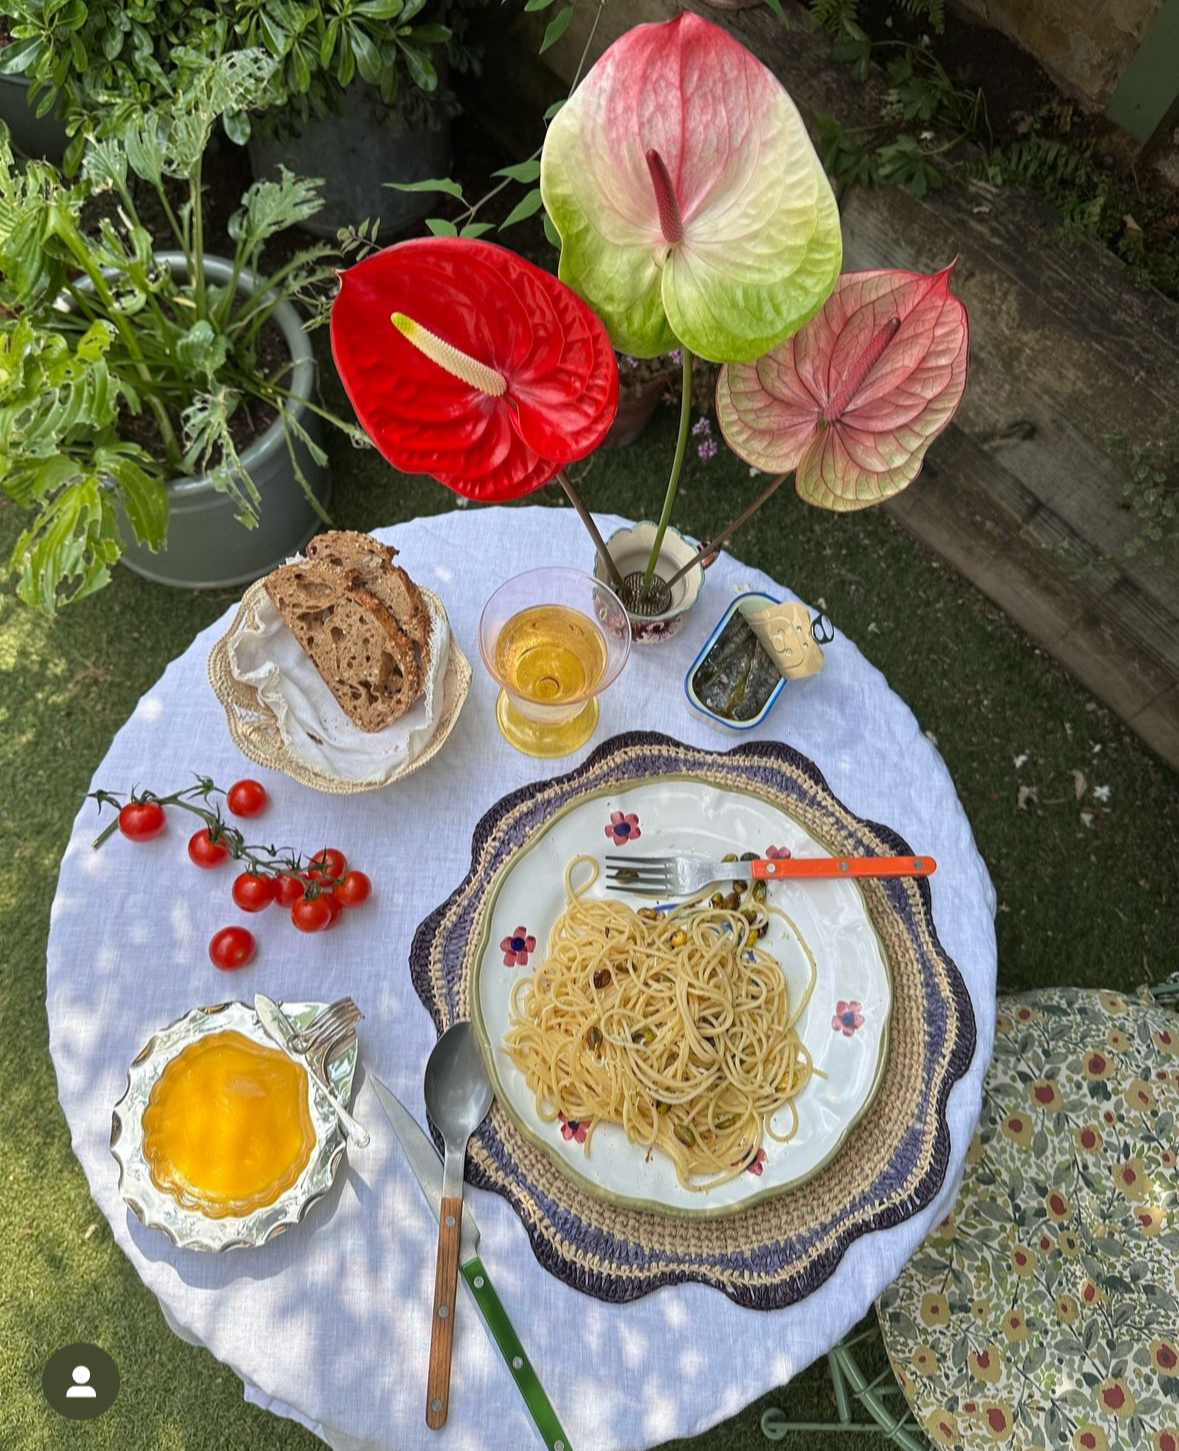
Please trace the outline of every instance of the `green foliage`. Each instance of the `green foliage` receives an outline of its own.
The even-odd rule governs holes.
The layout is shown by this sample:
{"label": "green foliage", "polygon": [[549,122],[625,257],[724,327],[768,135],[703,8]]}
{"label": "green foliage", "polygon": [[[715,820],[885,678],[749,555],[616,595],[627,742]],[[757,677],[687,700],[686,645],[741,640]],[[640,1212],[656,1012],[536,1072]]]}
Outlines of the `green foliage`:
{"label": "green foliage", "polygon": [[[442,62],[459,71],[471,69],[475,56],[461,40],[466,11],[479,0],[208,0],[203,5],[169,0],[5,0],[13,40],[0,57],[0,70],[23,73],[34,81],[41,113],[60,104],[76,139],[66,158],[71,171],[80,159],[84,132],[98,122],[106,134],[118,135],[120,103],[151,107],[182,93],[192,76],[230,53],[257,50],[275,63],[267,95],[256,97],[256,109],[283,108],[297,116],[317,115],[338,106],[344,88],[358,77],[376,87],[383,102],[416,117],[438,98]],[[249,137],[251,122],[248,110],[225,106],[221,111],[226,131],[239,144]]]}
{"label": "green foliage", "polygon": [[916,138],[903,133],[890,141],[871,149],[827,113],[819,113],[819,144],[824,166],[831,178],[844,185],[877,186],[905,186],[919,197],[943,186],[942,175]]}
{"label": "green foliage", "polygon": [[898,185],[906,187],[919,197],[941,188],[943,184],[941,175],[915,137],[903,134],[877,150],[877,159],[880,184],[886,186]]}
{"label": "green foliage", "polygon": [[[212,285],[205,270],[202,157],[214,127],[233,108],[249,109],[271,81],[275,62],[256,51],[232,53],[194,73],[165,109],[123,109],[124,141],[99,140],[87,154],[80,179],[70,184],[48,163],[16,167],[6,137],[0,138],[0,487],[33,517],[12,555],[21,598],[50,612],[103,586],[121,551],[121,520],[141,544],[158,549],[166,540],[167,479],[202,472],[234,500],[243,525],[256,525],[260,499],[236,451],[233,422],[238,411],[260,401],[275,409],[290,440],[303,435],[287,404],[287,364],[270,373],[260,361],[260,336],[279,302],[321,287],[334,276],[328,247],[313,246],[265,274],[261,249],[275,233],[313,215],[319,209],[318,183],[283,173],[251,185],[230,222],[232,283]],[[156,261],[154,237],[140,218],[132,188],[135,177],[152,189],[185,264],[177,273]],[[251,292],[240,292],[236,282],[248,271],[258,279]]]}
{"label": "green foliage", "polygon": [[1129,558],[1148,548],[1173,560],[1179,559],[1179,420],[1172,419],[1167,436],[1134,442],[1119,430],[1106,434],[1106,444],[1127,463],[1127,475],[1123,488],[1123,499],[1139,521],[1139,532],[1126,547],[1125,553]]}
{"label": "green foliage", "polygon": [[[858,28],[860,19],[859,8],[860,0],[808,0],[810,10],[816,22],[833,35],[845,34],[850,27]],[[892,0],[893,7],[897,13],[915,21],[927,23],[933,32],[939,34],[943,33],[945,21],[945,0]]]}

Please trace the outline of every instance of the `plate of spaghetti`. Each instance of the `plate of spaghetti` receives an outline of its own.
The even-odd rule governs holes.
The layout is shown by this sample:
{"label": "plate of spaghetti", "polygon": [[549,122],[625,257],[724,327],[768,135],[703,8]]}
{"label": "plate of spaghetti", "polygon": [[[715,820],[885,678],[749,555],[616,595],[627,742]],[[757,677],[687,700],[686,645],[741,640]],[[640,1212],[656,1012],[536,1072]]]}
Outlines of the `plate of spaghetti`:
{"label": "plate of spaghetti", "polygon": [[826,847],[776,804],[749,790],[666,775],[582,799],[562,810],[505,863],[489,889],[470,984],[471,1011],[498,1098],[518,1130],[584,1190],[622,1207],[712,1218],[801,1186],[833,1158],[872,1103],[886,1065],[893,992],[887,957],[856,881],[721,883],[699,900],[658,904],[608,891],[598,868],[604,850],[708,855],[828,855]]}

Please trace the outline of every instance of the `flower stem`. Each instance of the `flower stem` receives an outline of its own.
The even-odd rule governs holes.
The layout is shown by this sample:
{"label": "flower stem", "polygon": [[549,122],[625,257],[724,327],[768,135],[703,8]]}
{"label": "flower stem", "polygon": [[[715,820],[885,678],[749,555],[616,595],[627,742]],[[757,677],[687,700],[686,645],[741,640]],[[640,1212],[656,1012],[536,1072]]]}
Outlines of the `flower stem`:
{"label": "flower stem", "polygon": [[610,554],[593,518],[575,486],[568,476],[565,470],[561,468],[556,477],[591,536],[598,554],[606,568],[615,590],[621,592],[623,588],[623,578],[617,565]]}
{"label": "flower stem", "polygon": [[676,450],[666,491],[663,509],[644,576],[642,588],[642,599],[648,594],[671,515],[686,452],[691,412],[692,396],[691,392],[693,355],[686,347],[682,347],[682,380],[681,411]]}
{"label": "flower stem", "polygon": [[776,476],[751,505],[714,536],[702,544],[693,558],[680,568],[666,583],[670,586],[706,557],[716,551],[769,500],[785,480],[791,476],[791,470]]}

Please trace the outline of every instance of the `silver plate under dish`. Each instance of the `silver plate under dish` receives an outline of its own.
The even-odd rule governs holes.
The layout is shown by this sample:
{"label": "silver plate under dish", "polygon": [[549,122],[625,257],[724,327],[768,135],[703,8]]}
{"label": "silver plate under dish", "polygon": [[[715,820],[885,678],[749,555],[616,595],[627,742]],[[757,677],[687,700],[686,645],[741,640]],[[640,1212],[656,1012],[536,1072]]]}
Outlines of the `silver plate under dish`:
{"label": "silver plate under dish", "polygon": [[[213,1252],[261,1245],[302,1220],[310,1208],[328,1192],[344,1153],[345,1141],[327,1095],[308,1074],[309,1105],[316,1138],[309,1162],[296,1182],[275,1201],[247,1215],[215,1219],[186,1208],[155,1187],[143,1151],[143,1116],[152,1089],[169,1061],[190,1044],[211,1033],[232,1030],[269,1048],[276,1045],[260,1024],[253,1007],[240,1001],[195,1008],[153,1035],[130,1065],[127,1088],[112,1113],[111,1151],[120,1168],[119,1192],[146,1227],[160,1229],[179,1247]],[[355,1034],[327,1066],[327,1076],[337,1099],[347,1107],[359,1052]],[[296,1027],[307,1026],[327,1003],[288,1002],[280,1005]]]}

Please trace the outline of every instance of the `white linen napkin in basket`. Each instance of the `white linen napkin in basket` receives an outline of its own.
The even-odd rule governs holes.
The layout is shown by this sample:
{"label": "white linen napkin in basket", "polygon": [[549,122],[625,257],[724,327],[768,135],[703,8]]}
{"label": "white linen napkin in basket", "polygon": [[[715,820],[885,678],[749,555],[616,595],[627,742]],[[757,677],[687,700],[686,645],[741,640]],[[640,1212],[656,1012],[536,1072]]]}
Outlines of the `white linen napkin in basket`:
{"label": "white linen napkin in basket", "polygon": [[257,625],[244,624],[229,642],[228,653],[232,675],[255,689],[261,701],[274,712],[284,744],[304,764],[321,773],[352,781],[389,781],[404,771],[428,745],[443,708],[443,685],[450,645],[450,630],[445,616],[428,594],[422,594],[430,617],[430,666],[423,693],[407,713],[378,732],[363,732],[348,718],[268,596],[264,595],[254,610]]}

